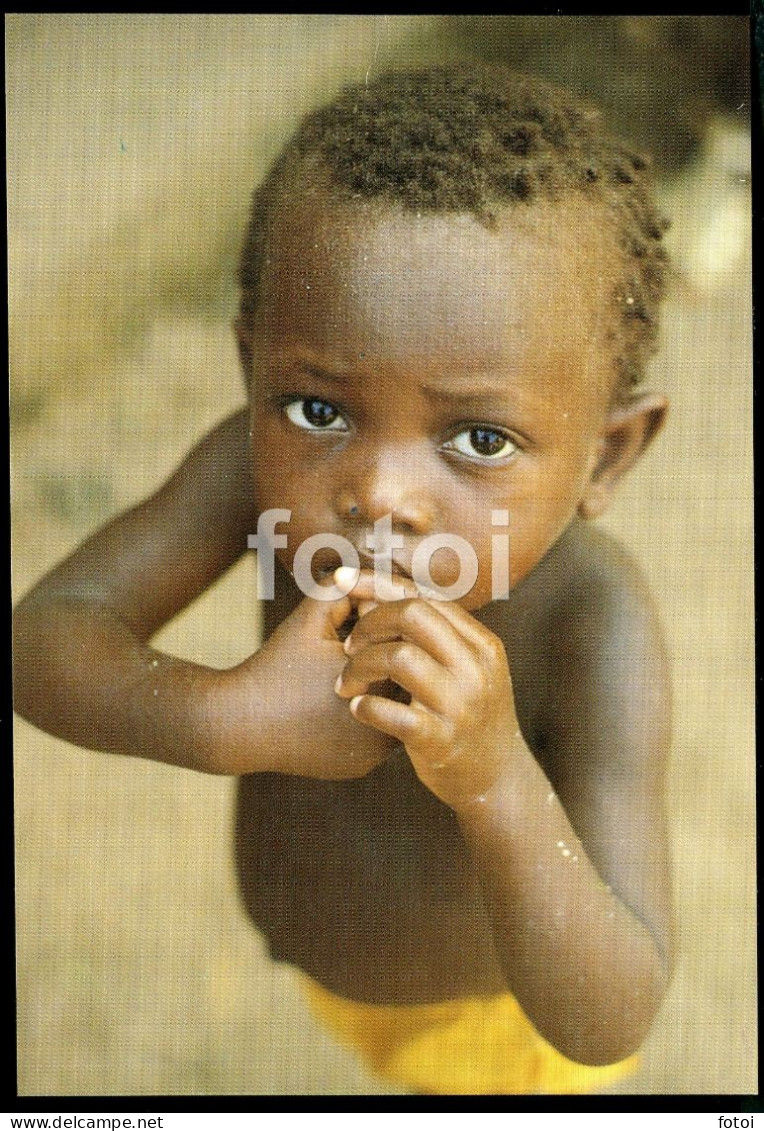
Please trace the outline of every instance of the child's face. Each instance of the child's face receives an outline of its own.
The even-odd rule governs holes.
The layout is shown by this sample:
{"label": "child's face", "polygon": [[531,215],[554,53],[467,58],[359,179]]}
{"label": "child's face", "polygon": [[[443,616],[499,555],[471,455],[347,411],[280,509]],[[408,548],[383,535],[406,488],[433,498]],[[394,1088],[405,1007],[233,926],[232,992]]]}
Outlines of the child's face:
{"label": "child's face", "polygon": [[[477,582],[460,604],[477,609],[492,598],[492,534],[492,511],[509,511],[511,582],[513,587],[531,571],[573,519],[596,467],[611,395],[613,366],[604,322],[613,283],[603,265],[614,260],[614,247],[597,217],[548,205],[502,213],[497,229],[489,232],[469,216],[418,216],[389,209],[315,204],[285,208],[269,248],[251,346],[253,358],[252,405],[255,494],[259,510],[287,507],[292,513],[281,561],[291,570],[296,548],[312,534],[339,534],[368,556],[366,537],[378,519],[392,514],[392,529],[404,539],[393,555],[400,573],[410,573],[413,550],[428,534],[457,534],[475,549],[479,568]],[[456,582],[460,566],[453,551],[440,548],[429,561],[432,580],[444,588]],[[316,575],[340,563],[330,550],[314,558]]]}

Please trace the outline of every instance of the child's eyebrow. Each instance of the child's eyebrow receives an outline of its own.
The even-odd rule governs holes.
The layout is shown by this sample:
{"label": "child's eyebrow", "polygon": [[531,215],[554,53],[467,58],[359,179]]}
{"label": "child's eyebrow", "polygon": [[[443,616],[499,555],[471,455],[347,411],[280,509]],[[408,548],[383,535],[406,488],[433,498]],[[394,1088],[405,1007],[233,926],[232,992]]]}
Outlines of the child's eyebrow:
{"label": "child's eyebrow", "polygon": [[346,376],[339,372],[328,370],[316,364],[300,360],[294,363],[294,369],[310,377],[314,377],[323,381],[333,384],[347,386],[348,380]]}
{"label": "child's eyebrow", "polygon": [[[505,381],[480,383],[475,374],[470,374],[470,386],[462,390],[445,387],[441,384],[421,383],[418,388],[427,401],[439,406],[447,405],[464,409],[470,406],[478,406],[487,411],[506,408],[507,390]],[[300,358],[292,360],[290,368],[299,375],[317,379],[328,384],[345,388],[352,384],[352,376],[339,370],[325,368],[315,362]]]}
{"label": "child's eyebrow", "polygon": [[505,403],[507,395],[507,390],[504,384],[494,384],[479,388],[473,388],[463,391],[448,389],[438,385],[421,385],[421,390],[426,399],[438,403],[447,402],[454,405]]}

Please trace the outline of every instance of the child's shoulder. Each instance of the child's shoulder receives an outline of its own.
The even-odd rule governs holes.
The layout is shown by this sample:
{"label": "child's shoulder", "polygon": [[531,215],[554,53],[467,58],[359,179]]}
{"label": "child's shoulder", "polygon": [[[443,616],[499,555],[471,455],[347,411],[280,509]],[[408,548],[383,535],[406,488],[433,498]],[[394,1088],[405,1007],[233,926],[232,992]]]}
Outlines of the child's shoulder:
{"label": "child's shoulder", "polygon": [[620,618],[627,614],[654,619],[655,607],[645,576],[628,550],[612,536],[592,523],[576,520],[542,562],[533,579],[536,588],[535,601],[550,616],[556,619],[560,616],[589,619],[590,628],[596,623],[606,624],[613,615]]}
{"label": "child's shoulder", "polygon": [[645,577],[627,550],[612,537],[589,523],[576,521],[535,569],[513,592],[509,600],[492,605],[485,621],[504,641],[511,659],[518,705],[539,745],[565,754],[563,736],[582,738],[582,727],[587,731],[586,747],[596,759],[600,742],[613,752],[620,747],[626,759],[633,755],[633,734],[654,734],[653,750],[665,749],[670,697],[667,655],[660,620]]}
{"label": "child's shoulder", "polygon": [[654,601],[644,575],[626,548],[610,535],[590,523],[576,521],[567,530],[530,575],[519,585],[505,604],[504,616],[529,624],[546,635],[551,632],[567,637],[572,631],[591,637],[612,629],[624,629],[629,621],[658,625]]}

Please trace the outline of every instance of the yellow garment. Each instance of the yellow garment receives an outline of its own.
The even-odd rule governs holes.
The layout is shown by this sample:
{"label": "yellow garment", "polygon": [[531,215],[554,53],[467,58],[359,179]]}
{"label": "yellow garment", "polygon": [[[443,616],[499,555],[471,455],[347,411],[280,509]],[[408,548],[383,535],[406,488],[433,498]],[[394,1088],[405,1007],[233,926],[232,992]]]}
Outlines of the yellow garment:
{"label": "yellow garment", "polygon": [[537,1033],[511,994],[425,1005],[387,1006],[356,1002],[341,998],[308,979],[307,992],[314,1013],[342,1042],[356,1050],[373,1073],[412,1090],[432,1094],[586,1094],[629,1074],[638,1068],[638,1056],[603,1067],[577,1064],[563,1056]]}

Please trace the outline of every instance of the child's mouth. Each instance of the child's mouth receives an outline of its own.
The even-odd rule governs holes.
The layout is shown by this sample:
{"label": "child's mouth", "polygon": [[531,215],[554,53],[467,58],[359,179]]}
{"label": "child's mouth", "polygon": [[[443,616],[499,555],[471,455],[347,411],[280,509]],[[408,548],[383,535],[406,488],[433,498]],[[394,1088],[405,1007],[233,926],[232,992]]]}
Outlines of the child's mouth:
{"label": "child's mouth", "polygon": [[385,575],[391,574],[410,579],[412,574],[390,553],[381,552],[373,555],[359,552],[359,556],[361,568]]}
{"label": "child's mouth", "polygon": [[[361,569],[370,571],[383,576],[392,575],[410,579],[412,574],[389,554],[370,555],[359,551],[358,556]],[[354,563],[343,562],[338,555],[331,555],[331,559],[328,557],[314,562],[313,569],[315,580],[320,583],[332,578],[335,570],[341,566]]]}

